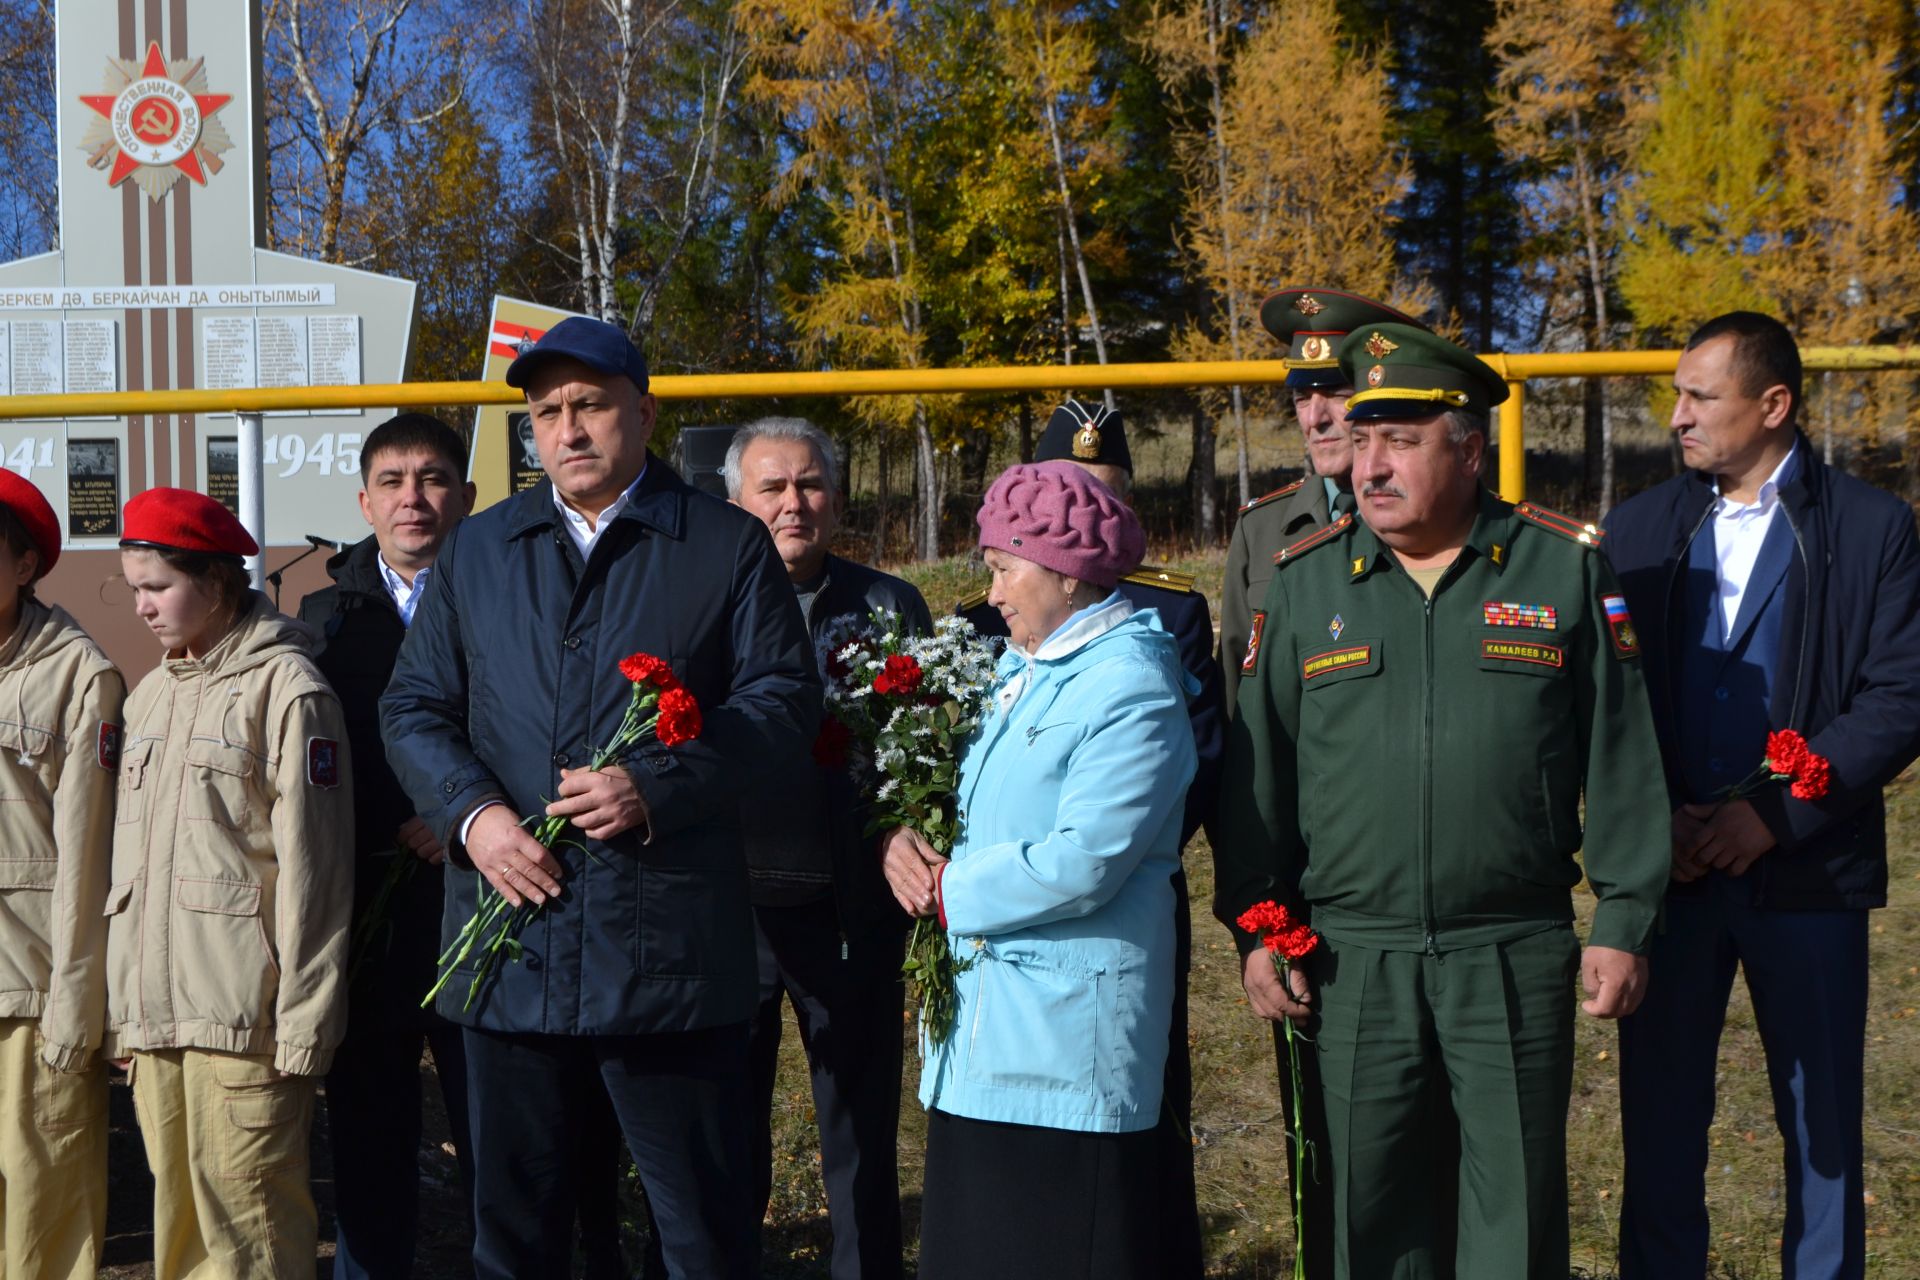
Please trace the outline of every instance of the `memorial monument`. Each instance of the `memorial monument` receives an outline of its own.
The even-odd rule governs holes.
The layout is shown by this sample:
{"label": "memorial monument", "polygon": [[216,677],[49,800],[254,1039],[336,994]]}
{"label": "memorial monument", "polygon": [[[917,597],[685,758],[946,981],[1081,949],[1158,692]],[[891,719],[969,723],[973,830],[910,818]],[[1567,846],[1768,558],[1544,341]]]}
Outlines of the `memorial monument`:
{"label": "memorial monument", "polygon": [[[55,23],[60,250],[0,265],[0,395],[176,389],[388,384],[405,380],[415,309],[414,283],[269,251],[264,247],[265,157],[260,7],[251,0],[60,0]],[[120,505],[149,486],[193,487],[234,506],[238,491],[233,415],[159,414],[127,418],[0,421],[0,463],[38,484],[60,515],[68,547],[44,592],[73,611],[134,678],[158,658],[117,582]],[[272,572],[308,546],[307,534],[349,542],[367,534],[355,502],[361,441],[390,407],[270,414],[265,421],[265,567]],[[324,578],[317,555],[301,564],[283,586],[288,607]]]}

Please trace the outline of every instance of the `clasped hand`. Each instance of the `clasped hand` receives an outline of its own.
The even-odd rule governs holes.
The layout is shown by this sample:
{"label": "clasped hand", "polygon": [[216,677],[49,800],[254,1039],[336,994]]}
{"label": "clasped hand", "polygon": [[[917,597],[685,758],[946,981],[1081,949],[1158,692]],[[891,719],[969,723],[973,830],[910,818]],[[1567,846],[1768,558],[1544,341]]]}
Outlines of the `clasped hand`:
{"label": "clasped hand", "polygon": [[[506,805],[496,804],[481,811],[473,820],[464,843],[468,858],[510,905],[517,908],[530,901],[537,906],[558,895],[563,869],[550,850],[533,837]],[[564,818],[589,838],[605,841],[647,823],[647,808],[631,778],[617,765],[599,770],[563,770],[559,798],[546,807],[546,816]]]}
{"label": "clasped hand", "polygon": [[1672,823],[1672,879],[1684,883],[1699,879],[1717,868],[1734,877],[1744,874],[1759,857],[1775,847],[1774,837],[1751,804],[1742,798],[1717,804],[1687,804],[1674,813]]}
{"label": "clasped hand", "polygon": [[937,853],[923,837],[905,826],[892,828],[884,837],[881,855],[884,874],[901,907],[912,917],[926,917],[936,914],[936,868],[947,863],[948,859]]}

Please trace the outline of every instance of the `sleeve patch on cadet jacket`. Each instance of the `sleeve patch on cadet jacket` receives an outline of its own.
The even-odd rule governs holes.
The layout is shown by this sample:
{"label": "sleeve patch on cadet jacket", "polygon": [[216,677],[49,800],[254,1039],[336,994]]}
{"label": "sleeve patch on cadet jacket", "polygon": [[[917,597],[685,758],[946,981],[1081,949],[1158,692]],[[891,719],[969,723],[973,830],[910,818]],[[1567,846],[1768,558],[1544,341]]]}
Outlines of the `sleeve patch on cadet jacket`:
{"label": "sleeve patch on cadet jacket", "polygon": [[1369,663],[1372,659],[1372,645],[1359,645],[1320,653],[1303,659],[1302,674],[1303,681],[1309,681],[1330,673]]}
{"label": "sleeve patch on cadet jacket", "polygon": [[310,785],[325,789],[337,788],[340,784],[339,761],[339,745],[337,741],[329,738],[315,737],[309,739],[307,746],[307,772]]}
{"label": "sleeve patch on cadet jacket", "polygon": [[1483,658],[1557,668],[1565,666],[1564,648],[1557,645],[1529,641],[1488,638],[1483,640],[1481,645]]}
{"label": "sleeve patch on cadet jacket", "polygon": [[117,772],[120,765],[122,736],[122,726],[109,722],[103,721],[99,724],[96,741],[96,760],[99,767],[109,772]]}
{"label": "sleeve patch on cadet jacket", "polygon": [[1639,652],[1637,633],[1632,623],[1624,596],[1608,592],[1600,597],[1615,654],[1622,659],[1638,656]]}
{"label": "sleeve patch on cadet jacket", "polygon": [[1241,667],[1241,674],[1252,674],[1255,670],[1266,617],[1265,611],[1257,611],[1253,614],[1250,632]]}

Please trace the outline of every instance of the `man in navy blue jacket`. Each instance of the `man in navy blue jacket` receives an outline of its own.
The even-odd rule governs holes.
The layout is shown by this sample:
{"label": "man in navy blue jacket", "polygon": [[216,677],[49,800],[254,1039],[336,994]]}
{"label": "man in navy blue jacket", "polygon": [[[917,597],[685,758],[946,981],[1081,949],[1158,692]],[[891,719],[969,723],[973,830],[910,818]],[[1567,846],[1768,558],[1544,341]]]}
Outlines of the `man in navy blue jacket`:
{"label": "man in navy blue jacket", "polygon": [[[1672,880],[1644,1004],[1621,1024],[1621,1086],[1626,1169],[1620,1244],[1624,1280],[1704,1274],[1709,1236],[1704,1184],[1719,1038],[1736,965],[1746,970],[1785,1150],[1787,1208],[1781,1243],[1784,1275],[1856,1278],[1864,1273],[1862,1134],[1868,909],[1886,904],[1884,787],[1920,753],[1920,547],[1907,503],[1825,465],[1795,425],[1803,387],[1798,349],[1782,324],[1766,316],[1739,311],[1710,321],[1690,338],[1676,373],[1674,423],[1688,471],[1619,506],[1608,519],[1606,546],[1627,596],[1616,625],[1637,629],[1674,807]],[[1770,730],[1795,729],[1831,764],[1832,787],[1821,799],[1796,799],[1783,783],[1728,797],[1764,760]]]}
{"label": "man in navy blue jacket", "polygon": [[[657,410],[641,355],[616,326],[576,317],[558,324],[509,368],[507,382],[524,388],[547,481],[462,522],[441,551],[381,708],[393,770],[447,853],[513,904],[540,907],[470,1003],[471,961],[441,991],[439,1011],[464,1027],[476,1172],[476,1275],[505,1279],[568,1274],[578,1157],[599,1093],[611,1100],[653,1210],[672,1274],[748,1278],[759,1271],[747,1156],[748,1024],[759,999],[739,801],[768,768],[805,750],[816,730],[821,692],[801,612],[764,523],[693,489],[645,449]],[[705,724],[694,740],[670,747],[649,736],[617,761],[593,770],[590,760],[621,724],[632,688],[616,664],[636,652],[663,658],[699,703]],[[449,876],[442,935],[449,940],[476,909],[476,876]],[[552,849],[541,848],[521,823],[544,812],[571,824]]]}

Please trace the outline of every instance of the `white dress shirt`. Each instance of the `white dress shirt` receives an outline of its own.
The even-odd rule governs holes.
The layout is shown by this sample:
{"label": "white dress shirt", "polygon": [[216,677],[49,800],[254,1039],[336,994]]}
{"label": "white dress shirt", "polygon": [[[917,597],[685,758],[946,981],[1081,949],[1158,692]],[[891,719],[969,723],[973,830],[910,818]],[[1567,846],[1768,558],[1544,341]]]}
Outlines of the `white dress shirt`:
{"label": "white dress shirt", "polygon": [[376,559],[382,579],[395,604],[404,625],[410,627],[416,609],[432,569],[431,565],[418,570],[411,585],[386,562],[383,555],[377,554]]}
{"label": "white dress shirt", "polygon": [[589,524],[585,516],[576,511],[563,500],[557,487],[553,491],[554,504],[562,519],[563,526],[580,552],[583,560],[589,557],[594,546],[611,521],[625,510],[646,473],[646,465],[643,461],[642,470],[628,487]]}
{"label": "white dress shirt", "polygon": [[[1739,613],[1744,593],[1765,539],[1779,511],[1779,481],[1792,462],[1799,447],[1795,444],[1760,488],[1755,502],[1740,505],[1724,497],[1717,497],[1713,520],[1717,571],[1717,590],[1721,608],[1724,639],[1730,638]],[[1719,481],[1715,481],[1715,494],[1719,495]]]}
{"label": "white dress shirt", "polygon": [[[585,517],[564,502],[556,485],[553,495],[554,504],[562,519],[562,524],[584,560],[590,557],[591,551],[612,520],[625,510],[646,473],[646,463],[632,483],[610,504],[600,512],[590,527]],[[480,804],[462,823],[458,835],[463,846],[474,822],[482,812],[503,802],[496,800]],[[650,834],[643,833],[643,843],[650,842]]]}

